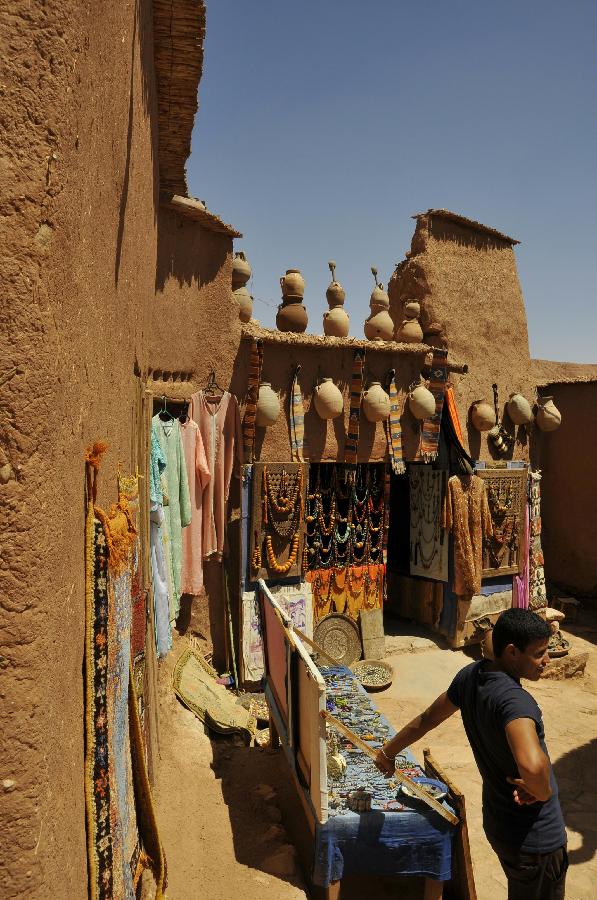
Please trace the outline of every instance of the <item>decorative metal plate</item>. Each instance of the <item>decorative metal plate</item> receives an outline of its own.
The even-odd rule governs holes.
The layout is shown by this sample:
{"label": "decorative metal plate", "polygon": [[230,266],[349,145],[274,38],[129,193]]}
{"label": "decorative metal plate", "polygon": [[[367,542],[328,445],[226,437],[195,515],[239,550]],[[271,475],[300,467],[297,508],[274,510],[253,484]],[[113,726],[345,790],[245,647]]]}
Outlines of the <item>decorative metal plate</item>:
{"label": "decorative metal plate", "polygon": [[332,613],[319,621],[314,632],[314,641],[322,647],[328,655],[337,660],[339,664],[349,666],[361,657],[361,642],[358,628],[354,621],[345,615],[337,613]]}

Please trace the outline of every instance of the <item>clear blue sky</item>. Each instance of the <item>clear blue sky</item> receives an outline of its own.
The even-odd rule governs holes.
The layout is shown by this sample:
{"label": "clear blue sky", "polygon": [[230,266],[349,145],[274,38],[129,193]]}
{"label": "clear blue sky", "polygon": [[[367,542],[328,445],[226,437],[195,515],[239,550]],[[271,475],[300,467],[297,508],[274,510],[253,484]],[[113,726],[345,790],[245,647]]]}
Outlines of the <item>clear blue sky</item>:
{"label": "clear blue sky", "polygon": [[584,362],[597,362],[597,3],[593,0],[410,0],[301,0],[208,0],[205,61],[188,175],[190,192],[246,235],[234,247],[245,250],[253,268],[254,316],[272,326],[280,298],[279,277],[289,267],[300,267],[305,277],[310,332],[321,333],[330,257],[338,262],[337,277],[345,286],[352,335],[361,336],[372,284],[370,265],[376,265],[384,283],[409,247],[414,225],[410,215],[431,207],[446,207],[504,231],[522,242],[515,252],[529,321],[531,353],[536,357]]}

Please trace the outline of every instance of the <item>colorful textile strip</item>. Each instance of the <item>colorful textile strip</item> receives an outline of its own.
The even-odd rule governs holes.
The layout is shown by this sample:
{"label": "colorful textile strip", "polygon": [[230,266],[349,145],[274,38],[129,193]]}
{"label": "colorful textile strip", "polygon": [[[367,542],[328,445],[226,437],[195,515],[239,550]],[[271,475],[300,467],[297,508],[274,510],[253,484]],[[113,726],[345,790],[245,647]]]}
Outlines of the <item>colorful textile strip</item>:
{"label": "colorful textile strip", "polygon": [[384,564],[387,564],[387,553],[389,529],[390,508],[391,490],[391,473],[389,467],[386,467],[384,474],[384,513],[382,539],[382,560]]}
{"label": "colorful textile strip", "polygon": [[401,414],[403,410],[404,400],[403,393],[398,390],[395,380],[395,370],[391,369],[386,379],[386,389],[390,397],[390,413],[385,425],[388,454],[392,470],[397,476],[406,472],[402,454]]}
{"label": "colorful textile strip", "polygon": [[420,455],[423,461],[427,463],[435,461],[438,455],[439,439],[447,376],[447,349],[434,348],[429,383],[429,389],[435,398],[436,404],[435,414],[423,422],[421,434]]}
{"label": "colorful textile strip", "polygon": [[311,584],[313,595],[313,613],[315,622],[334,612],[345,614],[357,622],[360,610],[381,608],[383,604],[385,575],[386,568],[384,564],[368,565],[314,570],[306,574],[307,579]]}
{"label": "colorful textile strip", "polygon": [[346,465],[356,466],[358,453],[360,414],[363,380],[363,372],[365,355],[364,351],[357,349],[354,353],[353,366],[351,379],[350,410],[349,421],[344,453],[344,461]]}
{"label": "colorful textile strip", "polygon": [[461,426],[456,405],[453,387],[451,385],[447,385],[445,389],[445,400],[449,415],[456,435],[462,446],[464,446],[463,439],[463,435]]}
{"label": "colorful textile strip", "polygon": [[298,365],[295,371],[291,385],[290,398],[290,413],[289,422],[290,426],[291,458],[293,462],[304,462],[304,408],[303,399],[298,377],[302,367]]}
{"label": "colorful textile strip", "polygon": [[531,610],[537,610],[547,606],[547,600],[544,569],[544,560],[541,539],[541,497],[540,486],[541,474],[538,470],[530,472],[530,504],[529,569],[529,598],[528,605]]}
{"label": "colorful textile strip", "polygon": [[248,388],[245,411],[242,425],[245,462],[249,463],[253,461],[256,415],[263,360],[263,351],[261,341],[252,341],[248,380]]}

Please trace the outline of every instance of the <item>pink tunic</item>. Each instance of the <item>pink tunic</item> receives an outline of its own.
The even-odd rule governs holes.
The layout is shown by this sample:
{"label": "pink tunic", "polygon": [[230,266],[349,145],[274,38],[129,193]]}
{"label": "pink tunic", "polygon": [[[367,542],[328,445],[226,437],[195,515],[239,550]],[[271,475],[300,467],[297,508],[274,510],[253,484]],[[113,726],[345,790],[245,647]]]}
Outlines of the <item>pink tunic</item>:
{"label": "pink tunic", "polygon": [[190,525],[182,530],[182,560],[181,593],[195,596],[200,594],[203,584],[203,566],[202,507],[203,491],[211,478],[201,433],[197,424],[189,418],[180,428],[188,478],[188,482],[192,515]]}
{"label": "pink tunic", "polygon": [[239,477],[242,449],[240,418],[238,404],[235,397],[225,391],[220,399],[208,399],[202,390],[192,395],[189,414],[199,427],[206,453],[210,475],[210,479],[203,493],[203,558],[214,557],[221,560],[224,551],[226,510],[232,473]]}

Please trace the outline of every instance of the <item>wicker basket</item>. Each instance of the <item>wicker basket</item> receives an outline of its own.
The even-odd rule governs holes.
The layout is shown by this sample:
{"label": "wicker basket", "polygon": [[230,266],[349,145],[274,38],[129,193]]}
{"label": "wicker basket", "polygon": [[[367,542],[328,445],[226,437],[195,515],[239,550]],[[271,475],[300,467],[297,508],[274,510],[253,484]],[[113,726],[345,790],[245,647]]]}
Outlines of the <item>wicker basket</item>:
{"label": "wicker basket", "polygon": [[[352,665],[351,668],[354,674],[365,688],[369,692],[384,690],[391,685],[393,678],[393,669],[391,665],[383,660],[369,659],[365,659]],[[369,668],[373,666],[387,673],[387,677],[384,681],[376,682],[367,677]]]}

